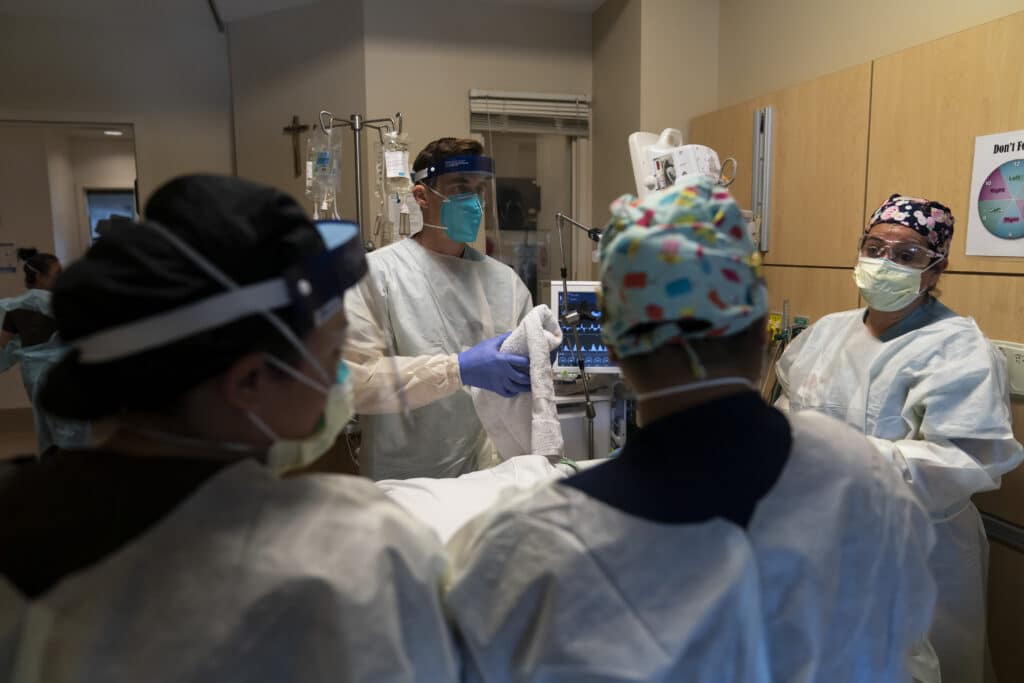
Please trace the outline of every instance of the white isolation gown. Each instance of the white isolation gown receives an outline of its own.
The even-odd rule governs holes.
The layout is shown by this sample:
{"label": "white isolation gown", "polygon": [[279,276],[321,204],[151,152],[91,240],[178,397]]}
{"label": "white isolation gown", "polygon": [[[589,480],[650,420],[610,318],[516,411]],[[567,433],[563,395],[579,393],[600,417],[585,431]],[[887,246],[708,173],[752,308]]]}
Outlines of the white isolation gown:
{"label": "white isolation gown", "polygon": [[28,601],[8,582],[0,578],[0,679],[14,683],[38,683],[175,681],[180,682],[360,682],[397,681],[430,683],[457,680],[458,662],[441,607],[440,586],[447,564],[440,542],[368,481],[346,476],[307,476],[281,481],[255,462],[246,461],[220,471],[153,528],[93,566],[66,577],[38,600]]}
{"label": "white isolation gown", "polygon": [[985,590],[988,546],[981,520],[970,496],[999,487],[1001,476],[1018,465],[1024,455],[1012,432],[1004,357],[986,339],[973,320],[956,315],[932,299],[879,339],[871,335],[863,323],[864,308],[826,316],[794,340],[778,363],[777,374],[784,393],[779,404],[793,412],[809,409],[832,415],[866,434],[881,454],[896,465],[928,511],[936,527],[937,541],[930,564],[938,589],[935,619],[929,637],[938,655],[943,680],[955,683],[982,683],[985,658]]}
{"label": "white isolation gown", "polygon": [[[935,593],[926,560],[935,536],[925,512],[897,476],[856,432],[832,419],[810,413],[791,418],[792,449],[778,479],[756,507],[746,529],[719,517],[695,524],[662,524],[623,512],[565,484],[551,483],[471,522],[448,543],[454,566],[445,602],[465,645],[466,681],[542,683],[592,681],[849,683],[908,681],[907,653],[923,638],[931,619]],[[686,437],[679,434],[678,458],[686,459]]]}
{"label": "white isolation gown", "polygon": [[[344,356],[352,372],[356,403],[363,432],[360,457],[361,473],[374,479],[400,479],[414,477],[456,477],[497,463],[497,453],[476,414],[471,396],[461,383],[457,354],[484,340],[515,329],[532,307],[530,292],[511,268],[468,247],[462,258],[440,255],[424,248],[415,239],[407,239],[368,254],[369,274],[345,296],[349,325]],[[399,387],[410,410],[409,419],[400,414]]]}

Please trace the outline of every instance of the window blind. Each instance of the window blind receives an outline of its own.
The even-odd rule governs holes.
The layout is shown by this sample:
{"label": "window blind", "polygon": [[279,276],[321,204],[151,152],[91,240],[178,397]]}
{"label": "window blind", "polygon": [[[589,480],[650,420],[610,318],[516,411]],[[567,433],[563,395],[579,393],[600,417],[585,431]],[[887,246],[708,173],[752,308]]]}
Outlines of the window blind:
{"label": "window blind", "polygon": [[559,134],[577,137],[589,137],[590,121],[590,98],[583,95],[488,91],[475,89],[470,91],[471,132],[495,132],[550,134]]}

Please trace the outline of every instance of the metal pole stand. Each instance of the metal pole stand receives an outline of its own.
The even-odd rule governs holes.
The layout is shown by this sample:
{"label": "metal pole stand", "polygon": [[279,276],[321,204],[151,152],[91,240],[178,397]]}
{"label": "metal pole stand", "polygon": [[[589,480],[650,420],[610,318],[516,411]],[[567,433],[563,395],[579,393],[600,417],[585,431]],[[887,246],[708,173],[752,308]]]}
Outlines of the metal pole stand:
{"label": "metal pole stand", "polygon": [[556,226],[558,234],[561,260],[560,273],[563,291],[562,308],[559,318],[561,324],[570,328],[573,335],[577,365],[583,385],[585,402],[585,414],[587,425],[588,459],[594,459],[594,423],[596,412],[591,395],[590,380],[585,371],[585,364],[579,341],[578,330],[580,315],[578,311],[568,311],[567,266],[563,241],[563,229],[566,222],[585,231],[590,239],[596,242],[600,240],[601,234],[600,230],[588,227],[570,218],[562,213],[557,213],[556,218]]}
{"label": "metal pole stand", "polygon": [[372,119],[366,119],[360,114],[351,114],[348,120],[339,119],[330,112],[325,110],[320,112],[319,119],[321,128],[326,134],[331,128],[346,127],[352,129],[355,170],[356,214],[356,221],[359,227],[360,235],[364,237],[364,245],[367,251],[372,251],[375,247],[372,241],[363,234],[364,220],[364,211],[362,163],[361,133],[364,128],[369,128],[377,131],[381,144],[384,145],[383,132],[388,131],[393,131],[400,134],[403,129],[403,118],[400,112],[391,117]]}

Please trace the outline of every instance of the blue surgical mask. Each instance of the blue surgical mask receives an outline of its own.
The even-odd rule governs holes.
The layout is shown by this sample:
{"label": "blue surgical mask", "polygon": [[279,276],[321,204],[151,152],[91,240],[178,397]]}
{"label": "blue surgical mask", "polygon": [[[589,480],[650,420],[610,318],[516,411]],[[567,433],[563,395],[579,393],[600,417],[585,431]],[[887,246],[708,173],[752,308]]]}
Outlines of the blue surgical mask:
{"label": "blue surgical mask", "polygon": [[446,197],[427,185],[428,189],[442,197],[441,212],[441,225],[437,226],[426,223],[424,225],[446,230],[450,239],[457,242],[470,243],[476,240],[483,215],[483,207],[479,195],[475,193],[466,193],[453,195]]}

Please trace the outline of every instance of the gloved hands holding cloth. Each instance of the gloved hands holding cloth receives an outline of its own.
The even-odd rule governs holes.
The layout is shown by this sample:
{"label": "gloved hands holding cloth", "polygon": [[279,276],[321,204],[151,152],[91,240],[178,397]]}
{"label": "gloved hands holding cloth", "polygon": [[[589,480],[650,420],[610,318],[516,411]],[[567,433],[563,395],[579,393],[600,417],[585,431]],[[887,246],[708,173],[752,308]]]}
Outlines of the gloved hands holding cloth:
{"label": "gloved hands holding cloth", "polygon": [[458,354],[459,365],[462,383],[467,386],[476,387],[496,393],[507,398],[531,390],[529,359],[524,356],[501,352],[500,347],[511,333],[506,333],[486,340]]}

